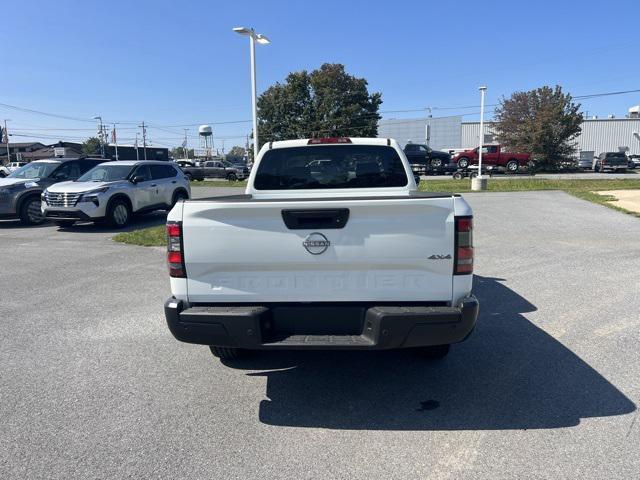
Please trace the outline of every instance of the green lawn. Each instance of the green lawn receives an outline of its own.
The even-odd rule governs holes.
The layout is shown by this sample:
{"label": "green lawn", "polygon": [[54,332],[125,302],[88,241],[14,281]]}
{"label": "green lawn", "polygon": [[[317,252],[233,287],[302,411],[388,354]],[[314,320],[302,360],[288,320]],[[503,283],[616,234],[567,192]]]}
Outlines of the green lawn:
{"label": "green lawn", "polygon": [[233,182],[226,180],[205,180],[203,181],[191,181],[190,186],[193,187],[246,187],[246,180]]}
{"label": "green lawn", "polygon": [[120,233],[114,236],[113,240],[124,243],[145,246],[165,246],[167,241],[166,238],[166,228],[164,224],[162,225],[156,226],[129,232]]}
{"label": "green lawn", "polygon": [[[597,194],[597,191],[629,189],[640,189],[640,179],[575,179],[561,180],[526,178],[520,179],[489,179],[488,191],[497,192],[556,190],[561,190],[584,200],[603,205],[613,209],[639,217],[640,215],[615,206],[608,202],[613,197]],[[166,246],[165,225],[117,234],[113,240],[124,243],[146,246]],[[450,179],[436,180],[422,181],[418,188],[423,191],[434,191],[458,193],[470,193],[470,179],[454,180]],[[192,182],[193,186],[245,186],[247,182],[230,182],[224,180],[218,181]]]}
{"label": "green lawn", "polygon": [[[488,179],[488,191],[497,192],[550,190],[562,190],[569,193],[605,190],[632,189],[640,189],[640,178],[620,179],[558,179],[538,179],[532,178],[498,179]],[[471,192],[471,183],[470,179],[455,180],[451,179],[421,181],[419,189],[423,191],[436,191],[460,193]]]}

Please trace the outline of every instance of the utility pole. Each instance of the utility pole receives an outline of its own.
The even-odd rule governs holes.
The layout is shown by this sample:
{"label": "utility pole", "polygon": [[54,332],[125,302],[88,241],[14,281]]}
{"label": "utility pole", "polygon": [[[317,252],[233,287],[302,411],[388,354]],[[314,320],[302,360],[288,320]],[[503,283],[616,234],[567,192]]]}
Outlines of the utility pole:
{"label": "utility pole", "polygon": [[139,127],[141,127],[142,128],[143,142],[144,156],[144,160],[147,160],[146,143],[146,128],[145,123],[143,120],[142,123]]}
{"label": "utility pole", "polygon": [[425,134],[426,138],[426,146],[430,146],[431,123],[432,113],[432,107],[428,106],[430,107],[427,107],[428,113],[428,117]]}
{"label": "utility pole", "polygon": [[4,138],[6,142],[7,159],[7,163],[10,163],[11,159],[10,156],[10,145],[9,136],[7,128],[7,121],[11,120],[9,119],[4,119],[4,129],[3,134],[4,132]]}
{"label": "utility pole", "polygon": [[104,126],[103,125],[101,116],[95,116],[94,119],[99,121],[99,136],[101,152],[101,158],[105,158]]}
{"label": "utility pole", "polygon": [[116,125],[114,122],[112,136],[112,140],[114,144],[115,148],[115,160],[117,161],[119,160],[118,151],[117,138]]}
{"label": "utility pole", "polygon": [[139,160],[139,156],[138,143],[138,139],[139,133],[137,132],[134,134],[136,135],[135,140],[135,144],[136,158],[138,162]]}
{"label": "utility pole", "polygon": [[184,131],[184,136],[183,151],[185,161],[187,158],[188,160],[188,144],[187,135],[188,129],[185,128]]}

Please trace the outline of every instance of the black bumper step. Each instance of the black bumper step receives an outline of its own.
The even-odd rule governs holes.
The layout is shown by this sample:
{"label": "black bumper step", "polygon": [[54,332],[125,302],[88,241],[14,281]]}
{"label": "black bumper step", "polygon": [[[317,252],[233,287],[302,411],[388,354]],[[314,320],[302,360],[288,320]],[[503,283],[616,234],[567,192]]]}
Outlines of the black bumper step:
{"label": "black bumper step", "polygon": [[171,298],[165,304],[165,314],[169,328],[176,339],[190,343],[251,349],[389,349],[449,344],[464,340],[474,328],[480,306],[474,296],[466,297],[457,307],[424,305],[401,305],[334,304],[328,303],[281,305],[227,305],[186,307],[182,301]]}

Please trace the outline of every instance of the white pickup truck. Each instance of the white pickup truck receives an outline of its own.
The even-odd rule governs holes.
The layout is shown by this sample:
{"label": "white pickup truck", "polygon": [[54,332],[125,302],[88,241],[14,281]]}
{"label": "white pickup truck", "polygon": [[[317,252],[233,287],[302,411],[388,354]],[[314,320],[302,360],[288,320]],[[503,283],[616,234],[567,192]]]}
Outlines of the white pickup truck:
{"label": "white pickup truck", "polygon": [[472,210],[458,194],[420,192],[403,151],[395,140],[342,137],[274,142],[263,145],[249,178],[245,194],[184,201],[176,204],[167,217],[168,257],[172,296],[165,304],[165,314],[170,331],[180,341],[210,346],[212,353],[219,358],[235,358],[248,350],[281,349],[372,349],[415,348],[431,358],[446,356],[450,344],[464,340],[474,330],[479,306],[471,292],[473,275]]}

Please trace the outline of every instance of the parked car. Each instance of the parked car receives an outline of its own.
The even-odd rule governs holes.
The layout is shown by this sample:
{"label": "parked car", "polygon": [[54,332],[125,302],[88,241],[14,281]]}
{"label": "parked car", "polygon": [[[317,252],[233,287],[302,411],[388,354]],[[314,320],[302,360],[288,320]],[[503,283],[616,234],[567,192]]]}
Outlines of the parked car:
{"label": "parked car", "polygon": [[578,168],[584,170],[591,170],[592,168],[593,161],[589,159],[581,158],[582,159],[578,159]]}
{"label": "parked car", "polygon": [[[528,165],[531,159],[529,154],[509,152],[502,149],[501,145],[484,145],[482,155],[483,165],[504,167],[509,172],[516,172],[520,168]],[[464,151],[454,156],[453,161],[460,168],[466,168],[470,165],[477,165],[479,160],[478,147]]]}
{"label": "parked car", "polygon": [[[435,359],[448,354],[450,344],[465,340],[475,326],[479,305],[471,292],[473,272],[472,210],[463,198],[453,193],[418,192],[407,157],[395,140],[371,138],[317,138],[309,140],[276,141],[261,149],[245,194],[178,203],[169,213],[167,225],[169,271],[172,297],[165,302],[165,314],[170,331],[178,340],[210,346],[214,356],[233,359],[247,350],[294,349],[355,349],[364,350],[414,348]],[[334,165],[314,174],[315,161],[320,159]]]}
{"label": "parked car", "polygon": [[607,171],[624,172],[628,169],[629,160],[624,152],[603,152],[593,160],[593,171],[603,173]]}
{"label": "parked car", "polygon": [[242,180],[249,176],[249,168],[241,166],[236,166],[228,162],[221,160],[213,160],[204,162],[204,177],[220,178],[224,178],[230,181]]}
{"label": "parked car", "polygon": [[4,178],[8,176],[11,172],[6,166],[2,165],[0,165],[0,178]]}
{"label": "parked car", "polygon": [[411,166],[413,172],[418,175],[432,173],[445,173],[451,170],[451,156],[449,153],[431,149],[428,145],[408,143],[403,150]]}
{"label": "parked car", "polygon": [[26,165],[27,165],[28,162],[12,162],[8,164],[7,164],[6,168],[10,171],[8,172],[12,172]]}
{"label": "parked car", "polygon": [[640,155],[630,155],[628,156],[629,164],[629,168],[631,169],[640,168]]}
{"label": "parked car", "polygon": [[46,189],[42,196],[42,212],[45,217],[64,227],[68,227],[79,221],[90,221],[94,222],[105,221],[113,228],[122,228],[130,221],[132,214],[162,209],[169,210],[179,201],[190,198],[190,190],[189,181],[177,166],[165,161],[115,161],[101,164],[86,173],[75,181],[56,184]]}
{"label": "parked car", "polygon": [[79,158],[54,158],[46,160],[40,160],[29,163],[11,173],[6,178],[0,179],[0,218],[19,218],[23,224],[28,225],[40,224],[46,220],[41,211],[41,194],[44,189],[54,184],[79,178],[82,174],[90,170],[97,165],[105,161],[104,159]]}

